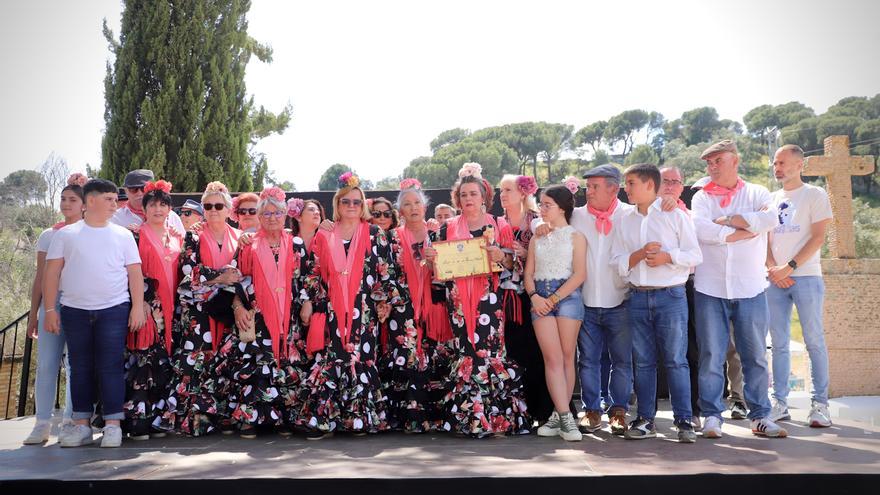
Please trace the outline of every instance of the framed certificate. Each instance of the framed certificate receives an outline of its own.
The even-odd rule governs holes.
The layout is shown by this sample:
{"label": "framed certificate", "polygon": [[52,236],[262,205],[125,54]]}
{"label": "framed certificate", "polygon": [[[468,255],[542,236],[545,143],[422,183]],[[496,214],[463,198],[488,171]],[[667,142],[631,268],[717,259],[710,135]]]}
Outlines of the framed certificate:
{"label": "framed certificate", "polygon": [[432,247],[438,252],[434,264],[435,278],[440,281],[445,281],[479,275],[483,275],[501,270],[497,263],[490,262],[488,254],[483,248],[486,244],[486,239],[482,237],[464,240],[440,241],[432,243]]}

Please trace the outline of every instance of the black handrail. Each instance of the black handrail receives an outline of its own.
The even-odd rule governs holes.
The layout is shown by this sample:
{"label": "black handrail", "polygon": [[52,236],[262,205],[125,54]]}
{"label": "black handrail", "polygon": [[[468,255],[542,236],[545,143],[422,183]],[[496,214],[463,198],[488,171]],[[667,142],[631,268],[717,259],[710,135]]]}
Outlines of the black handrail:
{"label": "black handrail", "polygon": [[[0,372],[7,361],[5,350],[7,342],[7,335],[12,334],[12,356],[8,359],[10,368],[9,373],[9,379],[6,385],[6,398],[3,419],[8,419],[10,410],[15,373],[19,334],[19,326],[28,319],[27,311],[0,330]],[[14,409],[17,416],[24,416],[26,412],[30,375],[31,361],[33,353],[33,341],[24,332],[24,348],[21,358],[22,362],[21,374],[18,389],[17,407]],[[2,389],[0,389],[0,395],[2,395]]]}

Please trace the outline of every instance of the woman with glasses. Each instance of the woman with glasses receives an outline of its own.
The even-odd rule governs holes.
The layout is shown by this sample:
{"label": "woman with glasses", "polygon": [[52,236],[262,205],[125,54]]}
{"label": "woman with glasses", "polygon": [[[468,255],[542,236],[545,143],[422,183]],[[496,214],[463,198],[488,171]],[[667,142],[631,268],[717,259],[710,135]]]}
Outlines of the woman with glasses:
{"label": "woman with glasses", "polygon": [[151,181],[145,184],[143,202],[146,220],[134,234],[140,256],[145,288],[144,302],[147,313],[144,326],[133,332],[129,332],[126,342],[125,367],[125,400],[123,407],[125,418],[122,427],[132,440],[146,440],[152,437],[161,437],[166,434],[154,425],[163,412],[162,405],[168,396],[168,385],[171,374],[170,356],[172,351],[172,330],[177,322],[175,306],[179,272],[178,268],[182,242],[180,234],[167,226],[167,218],[171,211],[171,183],[161,180],[155,183]]}
{"label": "woman with glasses", "polygon": [[448,342],[453,338],[445,303],[445,292],[441,285],[439,296],[433,292],[432,269],[425,257],[425,251],[431,251],[431,232],[425,219],[428,201],[417,179],[404,179],[401,183],[397,203],[404,224],[393,231],[393,248],[410,293],[412,304],[406,311],[407,318],[403,326],[388,325],[388,340],[380,362],[380,373],[389,404],[389,422],[393,428],[410,433],[420,433],[433,430],[442,425],[442,416],[439,403],[444,394],[443,388],[448,371],[449,353]]}
{"label": "woman with glasses", "polygon": [[[507,359],[504,343],[505,321],[502,305],[503,290],[499,273],[494,272],[458,279],[447,283],[448,297],[448,311],[454,336],[452,359],[444,403],[447,416],[443,429],[478,438],[499,434],[528,433],[531,424],[526,411],[519,368]],[[459,172],[459,178],[453,187],[452,196],[453,204],[462,214],[447,221],[440,229],[439,240],[466,240],[482,237],[486,239],[486,253],[491,263],[503,266],[501,275],[509,274],[513,268],[513,233],[505,220],[486,213],[491,207],[495,189],[481,176],[481,165],[467,162]],[[429,253],[429,257],[433,259],[436,253]]]}
{"label": "woman with glasses", "polygon": [[[204,227],[198,232],[187,232],[180,257],[180,281],[177,292],[180,306],[180,321],[175,337],[176,346],[172,358],[174,374],[160,427],[194,436],[206,434],[215,428],[214,417],[224,406],[215,402],[216,395],[212,393],[213,381],[202,384],[210,377],[208,366],[226,331],[234,323],[231,306],[235,283],[239,282],[241,277],[234,258],[237,249],[240,232],[227,223],[232,202],[228,189],[221,182],[210,182],[201,198],[206,220]],[[231,431],[230,425],[225,424],[225,431]]]}
{"label": "woman with glasses", "polygon": [[249,192],[240,194],[233,199],[232,208],[230,214],[230,219],[237,223],[238,229],[245,233],[255,233],[261,225],[258,216],[257,206],[260,198],[257,194]]}
{"label": "woman with glasses", "polygon": [[389,200],[383,197],[379,197],[367,201],[370,211],[371,218],[371,223],[380,227],[383,231],[387,232],[398,227],[399,222],[398,218],[398,214],[393,205]]}
{"label": "woman with glasses", "polygon": [[297,418],[297,426],[307,431],[310,439],[319,439],[338,431],[358,434],[373,433],[387,429],[386,406],[376,365],[379,323],[391,319],[389,326],[395,328],[406,324],[405,317],[409,303],[409,294],[399,280],[402,274],[395,261],[391,245],[384,230],[367,222],[370,216],[358,178],[349,171],[338,179],[339,188],[333,199],[335,223],[331,232],[321,230],[314,239],[312,248],[314,258],[305,279],[305,299],[301,316],[303,321],[309,321],[307,351],[314,354],[314,363],[301,388],[302,405]]}
{"label": "woman with glasses", "polygon": [[279,187],[269,187],[262,191],[256,206],[260,227],[249,244],[240,246],[235,259],[243,277],[235,286],[235,294],[232,304],[235,317],[234,331],[225,336],[211,365],[216,388],[205,392],[223,396],[216,401],[225,403],[226,408],[218,413],[239,427],[241,438],[256,439],[258,427],[275,428],[280,434],[288,436],[290,431],[285,424],[285,412],[288,389],[298,385],[288,373],[289,339],[292,327],[299,325],[292,316],[295,279],[299,276],[301,260],[305,251],[300,242],[298,248],[292,235],[283,229],[288,210],[284,192]]}
{"label": "woman with glasses", "polygon": [[204,219],[204,212],[201,204],[191,199],[187,199],[180,209],[180,213],[179,215],[183,224],[185,231],[190,231],[196,225],[201,223]]}

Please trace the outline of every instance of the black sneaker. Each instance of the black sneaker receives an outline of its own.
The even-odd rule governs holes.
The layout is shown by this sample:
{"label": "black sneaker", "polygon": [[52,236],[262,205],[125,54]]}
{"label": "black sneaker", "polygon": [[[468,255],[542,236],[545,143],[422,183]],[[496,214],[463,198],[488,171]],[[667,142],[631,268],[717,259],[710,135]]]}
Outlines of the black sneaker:
{"label": "black sneaker", "polygon": [[223,420],[220,425],[220,432],[224,435],[232,435],[234,432],[234,426],[230,420]]}
{"label": "black sneaker", "polygon": [[257,432],[255,427],[251,424],[247,424],[241,426],[239,434],[241,439],[257,439]]}
{"label": "black sneaker", "polygon": [[743,402],[737,401],[731,405],[730,410],[730,414],[732,419],[737,420],[743,420],[747,418],[748,412],[746,405]]}
{"label": "black sneaker", "polygon": [[694,443],[696,440],[696,433],[690,419],[685,419],[674,422],[678,430],[678,439],[680,443]]}
{"label": "black sneaker", "polygon": [[305,436],[307,440],[320,440],[334,436],[332,431],[327,432],[313,429],[305,430]]}
{"label": "black sneaker", "polygon": [[291,437],[293,434],[293,430],[288,426],[283,424],[275,426],[275,432],[280,436],[287,438]]}
{"label": "black sneaker", "polygon": [[630,423],[624,435],[624,438],[629,439],[636,440],[656,437],[656,429],[653,420],[649,420],[645,418],[639,417]]}

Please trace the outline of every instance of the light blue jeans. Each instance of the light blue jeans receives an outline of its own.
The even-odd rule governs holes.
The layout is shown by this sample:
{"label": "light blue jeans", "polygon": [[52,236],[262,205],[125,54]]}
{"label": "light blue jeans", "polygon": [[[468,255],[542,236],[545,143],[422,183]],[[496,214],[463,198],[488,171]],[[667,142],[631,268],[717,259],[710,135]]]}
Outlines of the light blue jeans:
{"label": "light blue jeans", "polygon": [[796,284],[784,290],[771,284],[767,291],[767,296],[770,320],[770,333],[772,345],[773,397],[779,402],[786,403],[789,392],[789,379],[791,368],[789,345],[791,334],[791,323],[792,305],[796,306],[802,327],[804,340],[810,360],[812,383],[812,400],[826,405],[828,401],[829,369],[827,348],[824,337],[823,320],[824,282],[821,276],[792,277]]}
{"label": "light blue jeans", "polygon": [[[58,335],[46,331],[44,327],[45,317],[45,312],[41,304],[38,315],[37,362],[35,385],[36,420],[41,421],[47,421],[51,419],[54,407],[57,388],[57,380],[59,368],[62,364],[62,355],[65,369],[66,380],[65,395],[65,404],[63,414],[63,419],[71,419],[72,403],[70,393],[70,366],[64,352],[66,343],[63,327]],[[60,304],[55,309],[60,312]]]}
{"label": "light blue jeans", "polygon": [[766,338],[768,331],[768,310],[766,293],[762,292],[755,297],[740,299],[723,299],[710,296],[696,291],[695,298],[697,339],[699,348],[699,389],[701,414],[706,417],[714,416],[720,419],[725,408],[722,398],[724,387],[724,365],[730,340],[730,325],[733,324],[733,333],[736,349],[741,359],[744,382],[744,398],[749,409],[748,419],[758,419],[768,416],[771,407],[768,395],[769,384],[768,367],[766,357]]}

